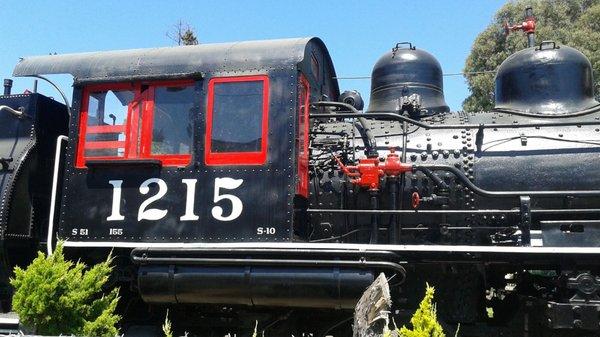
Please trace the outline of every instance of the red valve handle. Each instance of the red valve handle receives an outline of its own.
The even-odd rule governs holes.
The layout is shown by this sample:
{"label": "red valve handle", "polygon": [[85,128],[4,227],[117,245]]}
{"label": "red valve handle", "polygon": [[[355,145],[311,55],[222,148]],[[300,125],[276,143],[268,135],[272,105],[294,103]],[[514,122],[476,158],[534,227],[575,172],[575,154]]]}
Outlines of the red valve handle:
{"label": "red valve handle", "polygon": [[420,196],[417,192],[413,192],[411,198],[411,204],[413,208],[413,209],[417,209],[419,207],[421,200]]}

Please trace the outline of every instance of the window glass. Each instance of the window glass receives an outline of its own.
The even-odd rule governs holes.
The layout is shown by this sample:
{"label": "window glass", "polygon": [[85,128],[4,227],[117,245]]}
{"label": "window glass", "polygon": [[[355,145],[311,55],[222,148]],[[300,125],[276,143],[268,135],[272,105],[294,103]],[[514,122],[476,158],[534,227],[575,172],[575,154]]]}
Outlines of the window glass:
{"label": "window glass", "polygon": [[249,81],[247,82],[235,82],[215,83],[214,88],[212,119],[211,146],[211,152],[221,153],[228,152],[261,152],[262,130],[263,106],[263,81]]}
{"label": "window glass", "polygon": [[194,90],[193,86],[170,86],[166,87],[156,87],[154,95],[154,103],[151,153],[155,155],[170,154],[191,154],[191,149],[193,130],[192,124],[193,120]]}
{"label": "window glass", "polygon": [[135,93],[130,90],[126,90],[114,91],[103,91],[91,92],[89,96],[87,111],[87,130],[85,138],[85,157],[121,157],[125,155],[125,135],[129,106],[134,100]]}

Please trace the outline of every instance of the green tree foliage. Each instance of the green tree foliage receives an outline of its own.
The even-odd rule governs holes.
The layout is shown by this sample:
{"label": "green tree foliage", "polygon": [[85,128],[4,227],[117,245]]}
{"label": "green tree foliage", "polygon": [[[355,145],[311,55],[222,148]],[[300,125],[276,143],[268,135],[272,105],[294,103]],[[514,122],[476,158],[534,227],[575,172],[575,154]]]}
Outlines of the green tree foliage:
{"label": "green tree foliage", "polygon": [[410,322],[413,328],[409,329],[404,325],[399,331],[399,336],[404,337],[445,337],[442,327],[437,320],[437,316],[435,304],[433,302],[435,289],[427,284],[426,289],[425,296],[421,302],[417,310],[412,317]]}
{"label": "green tree foliage", "polygon": [[15,267],[15,276],[10,281],[15,290],[13,298],[13,310],[18,313],[22,323],[35,329],[36,333],[44,335],[57,335],[116,336],[119,332],[116,326],[121,318],[115,311],[119,298],[117,288],[105,294],[101,290],[108,279],[112,269],[110,256],[103,262],[89,268],[81,262],[74,263],[65,259],[62,244],[58,244],[54,253],[47,257],[39,251],[37,258],[25,269]]}
{"label": "green tree foliage", "polygon": [[196,36],[194,32],[191,28],[187,28],[183,33],[181,37],[181,41],[183,45],[197,45],[198,41]]}
{"label": "green tree foliage", "polygon": [[[466,61],[464,72],[476,72],[494,70],[511,54],[526,47],[527,39],[523,33],[517,32],[505,36],[502,26],[507,21],[511,24],[522,23],[524,18],[524,11],[527,6],[532,6],[537,21],[536,36],[536,41],[552,40],[575,48],[584,53],[591,60],[594,71],[596,85],[600,84],[600,27],[600,0],[513,0],[504,5],[496,14],[493,21],[484,31],[479,34],[474,43],[471,52]],[[463,110],[468,111],[490,110],[493,106],[494,73],[485,74],[467,74],[466,78],[471,94],[463,103]]]}
{"label": "green tree foliage", "polygon": [[196,45],[199,43],[195,32],[193,27],[180,19],[171,29],[171,30],[166,33],[166,36],[178,45]]}

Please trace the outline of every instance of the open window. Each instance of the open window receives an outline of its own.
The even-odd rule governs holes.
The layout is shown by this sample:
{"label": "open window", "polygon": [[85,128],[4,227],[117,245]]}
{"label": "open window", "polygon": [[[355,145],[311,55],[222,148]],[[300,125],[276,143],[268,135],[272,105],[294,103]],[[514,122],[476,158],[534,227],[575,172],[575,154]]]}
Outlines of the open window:
{"label": "open window", "polygon": [[309,142],[309,114],[310,92],[310,86],[304,75],[300,75],[298,94],[298,110],[297,151],[298,171],[297,194],[308,197],[308,172],[309,152],[308,148]]}
{"label": "open window", "polygon": [[121,160],[156,159],[166,166],[187,166],[191,161],[193,129],[194,86],[192,81],[174,81],[172,82],[157,82],[145,84],[108,84],[87,86],[84,90],[81,108],[79,136],[76,167],[85,168],[87,160],[100,160],[108,162]]}
{"label": "open window", "polygon": [[205,161],[207,165],[261,165],[266,162],[267,154],[269,91],[269,81],[266,75],[229,77],[212,78],[208,84]]}

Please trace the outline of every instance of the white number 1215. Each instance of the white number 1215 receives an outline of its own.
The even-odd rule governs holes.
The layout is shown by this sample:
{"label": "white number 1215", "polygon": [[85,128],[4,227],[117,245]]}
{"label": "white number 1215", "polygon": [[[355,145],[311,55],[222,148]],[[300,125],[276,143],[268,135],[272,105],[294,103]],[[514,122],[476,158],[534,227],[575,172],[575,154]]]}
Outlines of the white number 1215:
{"label": "white number 1215", "polygon": [[[222,200],[228,200],[231,204],[231,214],[225,215],[222,207],[217,205],[213,206],[211,213],[216,220],[223,221],[231,221],[236,219],[242,214],[243,208],[243,203],[237,196],[229,194],[221,194],[221,190],[233,190],[240,187],[243,183],[243,179],[226,178],[216,178],[213,201],[216,203]],[[145,195],[150,192],[149,185],[156,184],[158,187],[158,192],[145,200],[139,207],[137,220],[159,220],[163,218],[167,215],[168,209],[149,208],[150,205],[164,197],[167,193],[168,187],[164,180],[157,178],[149,178],[140,185],[139,190],[140,194]],[[180,221],[194,221],[199,219],[199,216],[195,214],[194,210],[195,190],[197,179],[182,179],[182,183],[186,185],[186,191],[185,214],[180,217]],[[111,215],[106,218],[107,221],[121,221],[125,219],[121,212],[121,204],[122,186],[123,180],[110,180],[109,184],[113,186],[112,205]]]}

